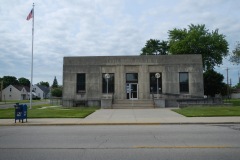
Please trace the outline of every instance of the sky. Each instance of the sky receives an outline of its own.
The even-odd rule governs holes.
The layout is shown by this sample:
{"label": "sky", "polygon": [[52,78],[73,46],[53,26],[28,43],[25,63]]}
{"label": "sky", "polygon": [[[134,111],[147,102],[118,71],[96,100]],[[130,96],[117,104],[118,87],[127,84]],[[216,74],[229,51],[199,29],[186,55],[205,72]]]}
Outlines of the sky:
{"label": "sky", "polygon": [[[224,35],[229,44],[229,52],[231,53],[240,37],[240,16],[239,11],[240,5],[240,1],[234,0],[149,0],[47,0],[0,0],[0,77],[7,76],[14,76],[18,78],[24,77],[30,80],[31,76],[32,33],[32,19],[27,22],[26,18],[35,3],[34,32],[33,73],[33,85],[41,81],[48,82],[52,85],[55,75],[59,84],[62,85],[63,65],[63,57],[68,56],[104,56],[127,55],[139,55],[147,40],[151,39],[168,40],[168,31],[176,28],[180,29],[187,28],[191,24],[204,24],[209,31],[219,29],[219,33]],[[231,77],[232,86],[238,84],[238,72],[240,72],[240,66],[234,65],[229,62],[229,57],[225,57],[222,66],[216,67],[216,71],[224,75],[226,83],[227,72],[226,69],[229,68],[229,82]]]}

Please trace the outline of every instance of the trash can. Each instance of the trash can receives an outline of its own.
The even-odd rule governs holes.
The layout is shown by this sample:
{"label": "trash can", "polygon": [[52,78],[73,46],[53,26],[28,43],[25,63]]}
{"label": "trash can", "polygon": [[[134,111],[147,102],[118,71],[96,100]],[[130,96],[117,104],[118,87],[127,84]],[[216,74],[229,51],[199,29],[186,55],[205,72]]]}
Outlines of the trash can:
{"label": "trash can", "polygon": [[26,104],[22,104],[16,103],[16,105],[14,105],[15,109],[15,124],[17,119],[18,121],[19,119],[19,123],[21,119],[23,124],[23,121],[25,118],[27,123],[27,105]]}

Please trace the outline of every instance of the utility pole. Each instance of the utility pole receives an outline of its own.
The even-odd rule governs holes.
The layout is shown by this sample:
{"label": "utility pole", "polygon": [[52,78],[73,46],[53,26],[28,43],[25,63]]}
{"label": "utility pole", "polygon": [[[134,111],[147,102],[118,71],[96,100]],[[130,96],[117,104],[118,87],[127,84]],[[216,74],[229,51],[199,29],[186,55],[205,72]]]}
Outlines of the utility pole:
{"label": "utility pole", "polygon": [[231,90],[232,82],[230,77],[230,83],[229,94],[230,94],[229,97],[231,100]]}
{"label": "utility pole", "polygon": [[238,72],[238,82],[240,85],[240,80],[239,71]]}
{"label": "utility pole", "polygon": [[229,100],[229,85],[228,76],[228,72],[229,68],[226,69],[227,73],[227,96]]}
{"label": "utility pole", "polygon": [[3,84],[3,79],[1,82],[1,94],[0,101],[2,101],[2,96]]}

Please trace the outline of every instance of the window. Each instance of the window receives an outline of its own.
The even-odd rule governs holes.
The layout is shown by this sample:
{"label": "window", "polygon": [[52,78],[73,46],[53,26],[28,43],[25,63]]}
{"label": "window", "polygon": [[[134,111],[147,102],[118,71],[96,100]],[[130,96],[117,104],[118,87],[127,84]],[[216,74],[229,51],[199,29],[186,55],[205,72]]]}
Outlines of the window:
{"label": "window", "polygon": [[10,93],[12,90],[12,88],[10,88]]}
{"label": "window", "polygon": [[127,73],[126,76],[126,83],[138,83],[138,73]]}
{"label": "window", "polygon": [[160,77],[157,79],[155,76],[156,73],[150,73],[150,77],[149,75],[150,81],[150,93],[153,94],[157,94],[157,86],[158,84],[159,92],[160,93],[162,93],[162,73],[158,73],[160,74]]}
{"label": "window", "polygon": [[[114,73],[108,73],[110,76],[111,77],[107,79],[106,77],[105,79],[105,74],[107,73],[103,73],[102,76],[102,93],[109,93],[114,93]],[[108,88],[108,92],[107,92],[107,88]],[[108,86],[107,85],[108,83]]]}
{"label": "window", "polygon": [[86,77],[85,73],[80,73],[78,74],[77,75],[77,88],[76,92],[79,93],[87,91],[86,90]]}
{"label": "window", "polygon": [[179,79],[180,93],[188,93],[189,91],[189,77],[187,72],[180,72],[179,75]]}

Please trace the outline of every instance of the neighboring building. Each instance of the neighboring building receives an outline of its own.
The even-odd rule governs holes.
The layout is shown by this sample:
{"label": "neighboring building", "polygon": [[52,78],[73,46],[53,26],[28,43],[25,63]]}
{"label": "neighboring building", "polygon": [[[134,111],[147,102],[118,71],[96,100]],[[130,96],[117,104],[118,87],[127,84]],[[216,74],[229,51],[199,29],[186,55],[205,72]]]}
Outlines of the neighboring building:
{"label": "neighboring building", "polygon": [[9,86],[4,89],[3,88],[2,95],[2,99],[3,101],[8,100],[28,100],[29,98],[29,94],[30,90],[29,87],[25,86],[13,85],[9,85]]}
{"label": "neighboring building", "polygon": [[234,98],[239,99],[240,97],[240,89],[234,89],[231,94],[231,98]]}
{"label": "neighboring building", "polygon": [[93,105],[100,106],[107,105],[102,101],[109,98],[111,99],[109,107],[110,108],[120,101],[125,101],[130,106],[134,102],[146,100],[154,102],[153,97],[160,99],[162,101],[157,105],[160,107],[169,107],[177,106],[177,99],[186,97],[189,98],[203,97],[204,93],[203,86],[203,79],[202,56],[190,54],[188,55],[172,55],[150,56],[107,56],[85,57],[64,57],[63,62],[63,106],[75,106],[79,103],[85,102],[89,106]]}
{"label": "neighboring building", "polygon": [[3,85],[3,81],[1,81],[0,86],[1,91],[0,92],[0,101],[2,101],[2,95]]}
{"label": "neighboring building", "polygon": [[49,97],[49,93],[50,89],[48,87],[41,85],[37,85],[39,84],[33,86],[33,91],[37,97],[41,98],[42,99],[50,98]]}

